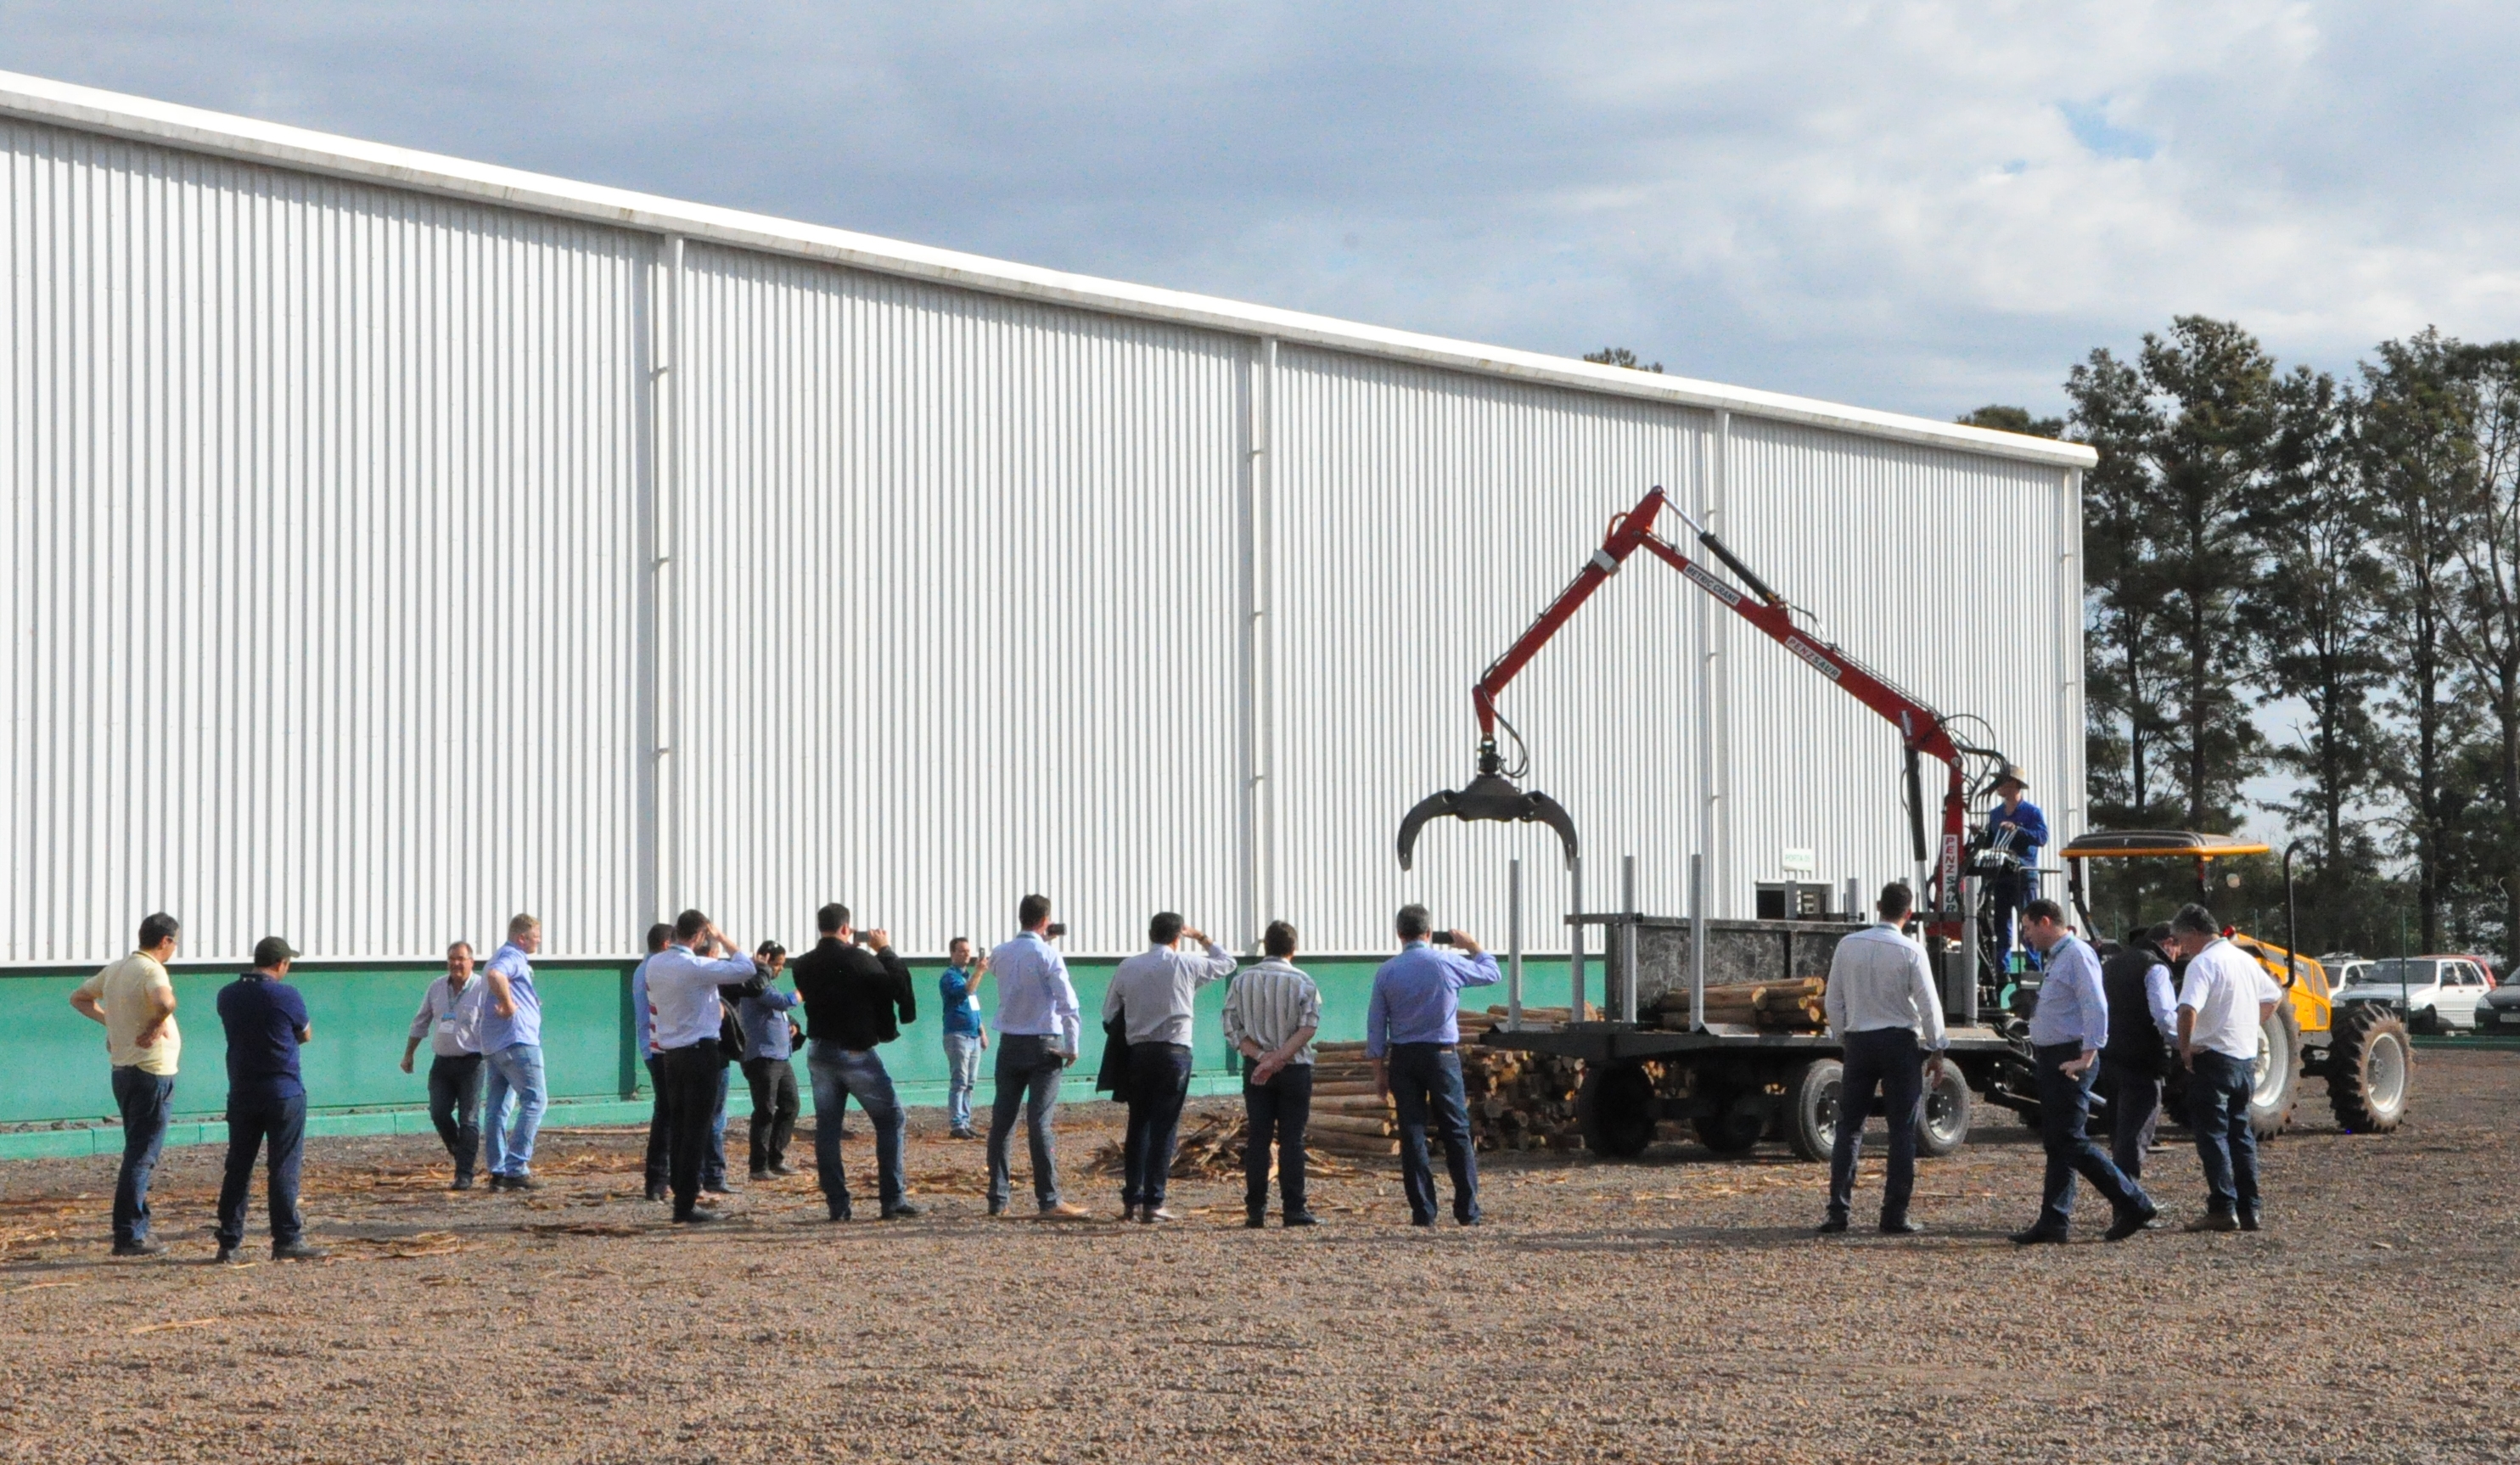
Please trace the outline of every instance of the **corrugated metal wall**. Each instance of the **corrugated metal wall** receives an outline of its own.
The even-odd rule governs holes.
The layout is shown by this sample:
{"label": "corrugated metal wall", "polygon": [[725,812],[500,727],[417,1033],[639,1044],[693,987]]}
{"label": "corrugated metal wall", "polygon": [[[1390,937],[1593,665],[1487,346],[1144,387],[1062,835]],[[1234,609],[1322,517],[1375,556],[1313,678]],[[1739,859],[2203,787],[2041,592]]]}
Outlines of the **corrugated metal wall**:
{"label": "corrugated metal wall", "polygon": [[[1700,509],[1855,650],[1951,710],[1983,711],[2037,778],[2078,757],[2079,701],[2060,695],[2073,610],[2053,593],[2071,528],[2053,469],[958,290],[775,255],[575,224],[21,123],[0,123],[0,395],[11,542],[0,560],[12,683],[0,845],[10,893],[0,961],[82,961],[113,954],[147,909],[178,910],[198,955],[234,954],[268,929],[327,956],[415,956],[532,908],[562,954],[626,952],[650,916],[698,902],[742,936],[806,937],[814,904],[839,897],[918,950],[1003,933],[1019,893],[1052,893],[1085,952],[1126,951],[1161,905],[1242,940],[1285,914],[1316,951],[1377,949],[1402,898],[1501,940],[1506,857],[1526,858],[1534,949],[1560,947],[1566,880],[1547,833],[1439,824],[1405,878],[1389,853],[1401,812],[1471,774],[1470,683],[1589,555],[1608,516],[1657,482]],[[1617,900],[1619,855],[1639,855],[1644,905],[1678,911],[1699,828],[1699,709],[1720,704],[1718,912],[1742,911],[1785,845],[1814,848],[1827,880],[1905,869],[1891,733],[1763,641],[1707,616],[1704,597],[1644,560],[1613,582],[1503,699],[1532,746],[1532,777],[1583,821],[1592,906]]]}
{"label": "corrugated metal wall", "polygon": [[88,959],[123,950],[147,910],[176,909],[195,954],[240,954],[267,930],[326,954],[426,954],[457,934],[484,940],[514,907],[539,910],[566,949],[618,949],[630,917],[633,800],[630,650],[638,282],[646,242],[583,227],[0,120],[0,465],[5,465],[8,542],[0,556],[9,688],[0,822],[0,960]]}
{"label": "corrugated metal wall", "polygon": [[739,933],[809,934],[814,906],[836,897],[923,951],[956,934],[1002,938],[1025,890],[1052,894],[1079,951],[1135,950],[1150,910],[1171,907],[1224,929],[1237,904],[1238,495],[1246,342],[731,251],[688,251],[687,609],[688,677],[679,680],[689,782],[676,886]]}
{"label": "corrugated metal wall", "polygon": [[[1692,503],[1709,415],[1639,400],[1598,397],[1315,351],[1280,352],[1277,478],[1272,486],[1282,619],[1278,647],[1280,907],[1302,926],[1353,950],[1387,946],[1390,910],[1409,898],[1501,945],[1508,859],[1524,859],[1530,943],[1560,948],[1568,885],[1556,836],[1543,826],[1437,821],[1422,834],[1414,874],[1398,870],[1391,842],[1401,814],[1421,797],[1472,777],[1477,734],[1469,687],[1592,555],[1610,518],[1657,483]],[[1589,905],[1616,899],[1616,855],[1639,854],[1642,899],[1655,910],[1680,908],[1696,819],[1693,587],[1642,558],[1603,588],[1499,700],[1531,748],[1528,786],[1547,790],[1574,814],[1588,852]]]}

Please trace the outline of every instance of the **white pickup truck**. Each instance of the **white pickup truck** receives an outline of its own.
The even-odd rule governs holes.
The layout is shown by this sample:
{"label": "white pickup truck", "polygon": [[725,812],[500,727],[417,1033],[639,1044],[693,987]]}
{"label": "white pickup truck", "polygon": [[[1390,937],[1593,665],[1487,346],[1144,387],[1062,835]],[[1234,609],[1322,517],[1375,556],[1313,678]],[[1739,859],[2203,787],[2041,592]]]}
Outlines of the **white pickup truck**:
{"label": "white pickup truck", "polygon": [[2403,1014],[2413,1031],[2432,1033],[2475,1030],[2480,1024],[2480,1005],[2492,986],[2481,969],[2471,960],[2446,955],[2346,962],[2343,988],[2334,997],[2336,1002],[2375,1001],[2384,1003]]}

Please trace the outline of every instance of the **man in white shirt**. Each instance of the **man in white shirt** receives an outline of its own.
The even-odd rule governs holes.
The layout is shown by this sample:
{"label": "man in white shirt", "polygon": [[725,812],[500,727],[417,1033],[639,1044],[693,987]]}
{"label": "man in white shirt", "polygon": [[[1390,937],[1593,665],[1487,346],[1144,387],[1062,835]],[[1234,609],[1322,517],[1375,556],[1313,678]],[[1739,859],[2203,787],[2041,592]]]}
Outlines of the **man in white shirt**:
{"label": "man in white shirt", "polygon": [[160,912],[143,918],[135,951],[88,978],[68,998],[75,1011],[106,1028],[112,1088],[123,1125],[124,1148],[112,1204],[113,1256],[148,1257],[163,1254],[165,1247],[151,1238],[150,1187],[167,1129],[181,1047],[174,990],[164,963],[174,958],[181,928],[173,916]]}
{"label": "man in white shirt", "polygon": [[1083,1208],[1063,1201],[1059,1194],[1053,1125],[1064,1070],[1078,1056],[1082,1010],[1060,954],[1049,944],[1061,930],[1050,923],[1051,902],[1038,894],[1023,896],[1018,909],[1019,934],[991,953],[990,968],[999,978],[999,1008],[994,1022],[1000,1034],[988,1152],[989,1168],[988,1214],[1003,1216],[1011,1196],[1009,1148],[1015,1115],[1022,1110],[1027,1124],[1033,1183],[1040,1212],[1045,1217],[1077,1218],[1087,1214]]}
{"label": "man in white shirt", "polygon": [[1837,1127],[1832,1150],[1828,1211],[1819,1232],[1832,1234],[1847,1231],[1864,1128],[1878,1088],[1889,1132],[1889,1162],[1879,1226],[1884,1234],[1912,1234],[1920,1229],[1907,1215],[1913,1188],[1918,1126],[1925,1075],[1947,1043],[1941,1000],[1923,949],[1901,928],[1912,909],[1912,892],[1904,882],[1886,885],[1876,904],[1880,922],[1841,939],[1833,954],[1823,1002],[1830,1032],[1841,1042],[1844,1055]]}
{"label": "man in white shirt", "polygon": [[697,1206],[720,1077],[726,1066],[719,1040],[725,1016],[721,987],[765,986],[755,961],[698,910],[686,910],[676,918],[673,941],[646,962],[647,995],[652,1013],[652,1041],[658,1050],[661,1072],[658,1100],[664,1106],[668,1123],[669,1181],[675,1222],[695,1223],[718,1221],[719,1214]]}
{"label": "man in white shirt", "polygon": [[[1110,979],[1101,1013],[1105,1024],[1121,1020],[1128,1048],[1128,1122],[1124,1143],[1123,1219],[1151,1223],[1175,1219],[1164,1207],[1179,1120],[1186,1099],[1192,1068],[1195,993],[1199,988],[1234,973],[1236,960],[1203,932],[1187,926],[1181,914],[1164,910],[1149,919],[1149,948],[1121,961]],[[1196,954],[1179,949],[1187,939],[1204,950]]]}
{"label": "man in white shirt", "polygon": [[479,1121],[483,1060],[478,1040],[478,1014],[484,984],[473,980],[474,954],[468,942],[456,941],[446,951],[447,970],[430,983],[410,1026],[400,1070],[412,1074],[418,1044],[425,1040],[431,1043],[432,1063],[427,1080],[431,1121],[456,1167],[450,1190],[471,1190],[480,1140]]}
{"label": "man in white shirt", "polygon": [[2249,1111],[2264,1022],[2271,1018],[2281,994],[2256,961],[2223,937],[2210,911],[2189,904],[2172,919],[2171,951],[2187,960],[2180,998],[2178,1048],[2182,1064],[2191,1070],[2187,1093],[2191,1124],[2208,1188],[2208,1211],[2184,1227],[2191,1232],[2261,1229],[2262,1205]]}

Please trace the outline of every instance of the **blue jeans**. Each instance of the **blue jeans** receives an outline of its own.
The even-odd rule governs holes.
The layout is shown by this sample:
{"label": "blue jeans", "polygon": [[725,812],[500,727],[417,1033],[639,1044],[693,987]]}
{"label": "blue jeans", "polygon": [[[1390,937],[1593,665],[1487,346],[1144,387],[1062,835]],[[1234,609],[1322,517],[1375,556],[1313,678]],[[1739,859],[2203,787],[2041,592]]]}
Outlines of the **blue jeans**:
{"label": "blue jeans", "polygon": [[2120,1216],[2145,1208],[2150,1202],[2138,1185],[2128,1178],[2087,1133],[2090,1094],[2101,1068],[2097,1059],[2076,1079],[2065,1076],[2060,1065],[2080,1056],[2081,1044],[2072,1042],[2039,1047],[2035,1051],[2042,1129],[2047,1162],[2039,1228],[2062,1231],[2070,1224],[2077,1174],[2091,1181]]}
{"label": "blue jeans", "polygon": [[151,1074],[135,1066],[122,1066],[112,1069],[112,1088],[124,1127],[125,1144],[112,1203],[112,1229],[114,1245],[123,1246],[148,1240],[151,1219],[148,1194],[166,1132],[175,1076]]}
{"label": "blue jeans", "polygon": [[1887,1223],[1906,1220],[1913,1188],[1924,1056],[1914,1033],[1907,1029],[1881,1029],[1849,1033],[1845,1039],[1843,1068],[1831,1163],[1828,1215],[1842,1221],[1850,1213],[1864,1129],[1876,1091],[1880,1094],[1888,1132],[1888,1164],[1880,1218]]}
{"label": "blue jeans", "polygon": [[1000,1035],[991,1126],[988,1141],[989,1179],[988,1200],[993,1213],[1004,1209],[1011,1197],[1010,1146],[1016,1114],[1021,1110],[1026,1122],[1034,1188],[1040,1208],[1047,1211],[1060,1204],[1053,1126],[1065,1065],[1045,1035]]}
{"label": "blue jeans", "polygon": [[232,1093],[226,1115],[230,1136],[218,1205],[216,1236],[223,1250],[240,1246],[244,1237],[249,1183],[257,1154],[268,1141],[267,1171],[271,1235],[275,1246],[294,1243],[302,1232],[297,1203],[306,1109],[304,1094],[269,1099],[242,1098]]}
{"label": "blue jeans", "polygon": [[1192,1068],[1192,1050],[1187,1045],[1153,1043],[1130,1043],[1129,1052],[1130,1089],[1124,1146],[1123,1206],[1160,1207],[1164,1203],[1180,1119]]}
{"label": "blue jeans", "polygon": [[714,1080],[714,1103],[709,1125],[708,1140],[702,1164],[700,1186],[704,1190],[722,1193],[727,1191],[727,1169],[724,1142],[727,1121],[727,1102],[731,1087],[731,1066],[721,1059]]}
{"label": "blue jeans", "polygon": [[1476,1163],[1466,1110],[1464,1083],[1459,1053],[1430,1043],[1391,1043],[1385,1063],[1398,1120],[1404,1186],[1414,1222],[1431,1225],[1438,1212],[1426,1132],[1431,1121],[1441,1136],[1453,1184],[1455,1219],[1465,1224],[1479,1220]]}
{"label": "blue jeans", "polygon": [[[528,1176],[536,1133],[547,1105],[542,1051],[538,1043],[519,1043],[484,1055],[488,1073],[483,1123],[489,1173],[494,1176]],[[518,1100],[513,1131],[508,1124],[509,1102],[512,1091]]]}
{"label": "blue jeans", "polygon": [[2198,1049],[2193,1054],[2193,1069],[2187,1090],[2191,1123],[2207,1186],[2209,1210],[2220,1215],[2255,1214],[2260,1208],[2255,1136],[2249,1121],[2254,1063],[2212,1050]]}
{"label": "blue jeans", "polygon": [[833,1218],[849,1216],[852,1205],[841,1149],[840,1125],[846,1101],[854,1096],[876,1131],[879,1207],[887,1213],[903,1201],[907,1187],[903,1150],[907,1114],[898,1101],[892,1081],[878,1051],[850,1051],[825,1039],[807,1043],[807,1067],[817,1108],[815,1144],[819,1183]]}
{"label": "blue jeans", "polygon": [[970,1128],[973,1093],[977,1080],[981,1039],[977,1034],[948,1034],[943,1035],[943,1043],[949,1069],[949,1124],[954,1131],[967,1131]]}

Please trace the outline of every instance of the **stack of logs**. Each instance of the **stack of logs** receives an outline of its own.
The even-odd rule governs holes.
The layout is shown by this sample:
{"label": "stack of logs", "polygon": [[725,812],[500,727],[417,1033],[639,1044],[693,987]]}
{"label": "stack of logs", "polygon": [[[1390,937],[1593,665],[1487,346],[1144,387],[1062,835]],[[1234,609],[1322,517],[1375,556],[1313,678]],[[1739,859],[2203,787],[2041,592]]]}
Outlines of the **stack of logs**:
{"label": "stack of logs", "polygon": [[[1824,1026],[1824,979],[1814,977],[1782,982],[1711,986],[1704,990],[1704,1017],[1707,1022],[1745,1025],[1773,1031],[1816,1031]],[[1666,993],[1657,1004],[1657,1013],[1664,1028],[1685,1028],[1688,1022],[1689,995],[1685,988]]]}
{"label": "stack of logs", "polygon": [[[1474,1142],[1479,1150],[1579,1147],[1580,1133],[1573,1103],[1582,1069],[1574,1060],[1479,1045],[1477,1039],[1502,1021],[1503,1007],[1484,1014],[1463,1010],[1459,1016],[1464,1088]],[[1388,1160],[1398,1155],[1396,1115],[1388,1101],[1377,1095],[1363,1043],[1318,1043],[1313,1107],[1306,1148],[1345,1158]],[[1528,1020],[1547,1021],[1537,1010],[1525,1009]]]}

